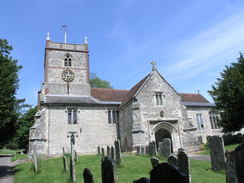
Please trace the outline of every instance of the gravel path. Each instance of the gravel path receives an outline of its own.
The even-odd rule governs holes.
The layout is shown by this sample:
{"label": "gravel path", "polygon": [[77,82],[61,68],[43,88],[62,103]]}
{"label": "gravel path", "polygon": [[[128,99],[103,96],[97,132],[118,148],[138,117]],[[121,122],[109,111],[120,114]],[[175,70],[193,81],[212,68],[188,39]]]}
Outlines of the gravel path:
{"label": "gravel path", "polygon": [[13,183],[13,166],[11,162],[11,156],[9,155],[0,155],[0,183]]}

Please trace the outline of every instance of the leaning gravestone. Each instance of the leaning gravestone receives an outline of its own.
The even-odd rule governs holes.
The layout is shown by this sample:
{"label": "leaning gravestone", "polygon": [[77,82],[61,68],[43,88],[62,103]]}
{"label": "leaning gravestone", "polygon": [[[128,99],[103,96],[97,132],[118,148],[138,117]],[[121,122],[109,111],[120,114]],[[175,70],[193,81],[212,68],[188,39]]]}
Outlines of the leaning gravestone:
{"label": "leaning gravestone", "polygon": [[244,148],[244,144],[240,144],[235,150],[231,152],[227,152],[226,155],[226,182],[229,183],[240,183],[244,182]]}
{"label": "leaning gravestone", "polygon": [[84,183],[94,183],[93,175],[92,174],[88,168],[85,168],[83,172],[83,175]]}
{"label": "leaning gravestone", "polygon": [[214,170],[218,170],[225,169],[225,156],[224,145],[222,137],[216,136],[208,136],[207,139],[209,146],[210,156],[212,169]]}
{"label": "leaning gravestone", "polygon": [[100,150],[100,146],[97,147],[98,155],[102,154],[101,153]]}
{"label": "leaning gravestone", "polygon": [[75,157],[74,159],[74,154],[73,150],[71,150],[70,165],[70,177],[72,182],[75,182],[76,181],[75,168],[75,159],[74,161]]}
{"label": "leaning gravestone", "polygon": [[67,164],[67,159],[65,155],[63,156],[63,160],[64,172],[67,172],[68,169]]}
{"label": "leaning gravestone", "polygon": [[177,157],[175,155],[171,154],[170,157],[169,155],[167,160],[169,165],[174,166],[172,167],[177,167],[178,165],[177,161]]}
{"label": "leaning gravestone", "polygon": [[153,168],[150,172],[150,182],[153,183],[188,183],[188,177],[187,175],[180,172],[174,167],[171,166],[167,163],[160,163],[158,166]]}
{"label": "leaning gravestone", "polygon": [[189,159],[187,155],[184,151],[181,151],[178,155],[178,167],[180,172],[186,175],[187,175],[188,179],[188,181],[189,183],[191,182],[190,169],[190,163]]}
{"label": "leaning gravestone", "polygon": [[156,144],[155,141],[151,141],[153,142],[149,142],[148,154],[151,156],[157,156]]}
{"label": "leaning gravestone", "polygon": [[38,157],[36,150],[34,149],[33,151],[32,158],[34,166],[34,171],[36,174],[39,170]]}
{"label": "leaning gravestone", "polygon": [[136,146],[136,155],[140,155],[140,150],[141,152],[140,146]]}
{"label": "leaning gravestone", "polygon": [[110,157],[111,156],[110,152],[110,148],[111,147],[107,146],[107,156]]}
{"label": "leaning gravestone", "polygon": [[115,150],[116,160],[116,164],[119,165],[121,164],[121,152],[120,141],[119,140],[115,140]]}
{"label": "leaning gravestone", "polygon": [[106,157],[105,156],[102,160],[101,168],[102,174],[102,183],[117,183],[116,168],[111,159],[112,158]]}
{"label": "leaning gravestone", "polygon": [[102,153],[102,157],[106,156],[105,155],[104,148],[101,148]]}
{"label": "leaning gravestone", "polygon": [[115,160],[115,155],[114,148],[115,147],[111,146],[111,158],[114,163]]}
{"label": "leaning gravestone", "polygon": [[154,157],[153,157],[149,160],[151,160],[151,164],[153,168],[158,166],[159,165],[159,161],[158,158]]}
{"label": "leaning gravestone", "polygon": [[168,138],[164,138],[162,141],[162,143],[159,143],[159,147],[160,151],[162,157],[167,158],[171,153],[171,140]]}

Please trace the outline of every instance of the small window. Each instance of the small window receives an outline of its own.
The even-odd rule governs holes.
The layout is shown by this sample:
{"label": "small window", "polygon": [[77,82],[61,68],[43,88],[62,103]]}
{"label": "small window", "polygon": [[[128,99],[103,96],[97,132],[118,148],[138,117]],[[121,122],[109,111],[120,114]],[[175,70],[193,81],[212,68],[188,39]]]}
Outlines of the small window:
{"label": "small window", "polygon": [[155,95],[156,101],[156,105],[163,105],[163,94],[159,92],[156,92]]}
{"label": "small window", "polygon": [[116,110],[108,110],[108,123],[111,124],[113,123],[114,125],[117,121],[117,117],[118,118]]}
{"label": "small window", "polygon": [[210,114],[209,115],[211,127],[213,129],[219,129],[220,128],[218,124],[218,117],[219,117],[217,112],[213,111],[212,111],[208,113]]}
{"label": "small window", "polygon": [[68,124],[77,124],[77,109],[69,108],[68,109]]}
{"label": "small window", "polygon": [[204,130],[203,122],[202,115],[203,114],[196,114],[197,122],[197,126],[198,130]]}
{"label": "small window", "polygon": [[72,66],[72,56],[70,54],[66,54],[64,57],[64,66]]}

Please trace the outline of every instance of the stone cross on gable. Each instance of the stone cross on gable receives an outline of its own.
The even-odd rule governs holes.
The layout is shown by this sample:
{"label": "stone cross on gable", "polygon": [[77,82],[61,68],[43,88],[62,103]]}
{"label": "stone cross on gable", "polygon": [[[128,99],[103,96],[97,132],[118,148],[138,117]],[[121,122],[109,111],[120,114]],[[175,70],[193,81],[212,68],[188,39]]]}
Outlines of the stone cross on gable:
{"label": "stone cross on gable", "polygon": [[155,70],[156,68],[156,62],[154,61],[151,62],[152,66],[152,70]]}

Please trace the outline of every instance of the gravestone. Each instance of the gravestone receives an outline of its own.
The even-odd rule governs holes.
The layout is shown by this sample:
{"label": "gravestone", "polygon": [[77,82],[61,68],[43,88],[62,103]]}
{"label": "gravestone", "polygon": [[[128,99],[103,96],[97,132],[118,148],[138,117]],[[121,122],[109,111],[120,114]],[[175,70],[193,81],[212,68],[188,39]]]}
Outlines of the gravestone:
{"label": "gravestone", "polygon": [[145,155],[145,147],[143,146],[141,146],[141,155]]}
{"label": "gravestone", "polygon": [[212,169],[214,170],[218,170],[225,169],[225,154],[224,145],[222,137],[216,136],[208,136],[207,139],[209,146],[210,156]]}
{"label": "gravestone", "polygon": [[186,175],[187,175],[188,179],[188,182],[191,182],[190,169],[190,162],[188,157],[185,151],[180,151],[180,153],[178,155],[178,168],[180,172]]}
{"label": "gravestone", "polygon": [[116,164],[119,165],[121,164],[121,152],[120,141],[119,140],[115,140],[115,150],[116,160]]}
{"label": "gravestone", "polygon": [[74,149],[74,160],[76,163],[78,159],[78,155],[76,151]]}
{"label": "gravestone", "polygon": [[115,147],[111,146],[111,158],[114,163],[115,160],[115,155],[114,148]]}
{"label": "gravestone", "polygon": [[171,166],[167,163],[160,163],[158,166],[153,168],[150,172],[150,182],[153,183],[188,183],[188,179],[187,175],[184,174],[180,172],[174,167]]}
{"label": "gravestone", "polygon": [[76,180],[75,169],[75,165],[74,154],[73,150],[71,150],[70,165],[70,177],[72,182],[75,182]]}
{"label": "gravestone", "polygon": [[88,168],[85,168],[83,172],[83,175],[84,183],[94,183],[93,175],[92,174]]}
{"label": "gravestone", "polygon": [[63,160],[64,172],[67,172],[68,169],[67,160],[66,156],[63,156]]}
{"label": "gravestone", "polygon": [[97,147],[98,155],[102,154],[101,153],[100,150],[100,146]]}
{"label": "gravestone", "polygon": [[177,157],[175,155],[171,154],[172,155],[168,156],[167,160],[169,165],[174,166],[172,167],[177,167],[178,165],[177,161]]}
{"label": "gravestone", "polygon": [[161,155],[160,153],[160,155],[165,158],[167,158],[171,153],[171,140],[168,138],[164,138],[162,141],[162,143],[159,143],[159,147]]}
{"label": "gravestone", "polygon": [[63,152],[63,157],[65,154],[65,148],[64,147],[62,148]]}
{"label": "gravestone", "polygon": [[117,180],[116,172],[116,168],[111,159],[112,158],[106,157],[105,156],[102,160],[101,168],[102,174],[102,183],[115,183],[119,182]]}
{"label": "gravestone", "polygon": [[151,164],[153,168],[158,166],[159,162],[158,158],[154,157],[153,157],[149,160],[151,160]]}
{"label": "gravestone", "polygon": [[145,177],[143,177],[139,179],[133,181],[133,183],[150,183],[150,179]]}
{"label": "gravestone", "polygon": [[107,148],[107,156],[110,157],[111,157],[110,151],[110,147],[108,145]]}
{"label": "gravestone", "polygon": [[149,146],[146,146],[145,149],[145,154],[149,154]]}
{"label": "gravestone", "polygon": [[183,148],[178,148],[178,154],[182,151],[186,152],[187,151]]}
{"label": "gravestone", "polygon": [[101,148],[102,153],[102,157],[106,157],[105,156],[104,148]]}
{"label": "gravestone", "polygon": [[32,158],[34,166],[34,171],[36,174],[39,170],[38,157],[38,156],[35,149],[33,151]]}
{"label": "gravestone", "polygon": [[149,142],[149,146],[148,153],[150,156],[157,156],[156,144],[155,141],[151,141],[153,142]]}
{"label": "gravestone", "polygon": [[226,155],[226,182],[229,183],[240,183],[244,182],[244,148],[244,144],[240,144],[235,150],[231,152],[227,152]]}
{"label": "gravestone", "polygon": [[141,150],[140,147],[141,146],[136,146],[136,154],[139,155],[140,155]]}

